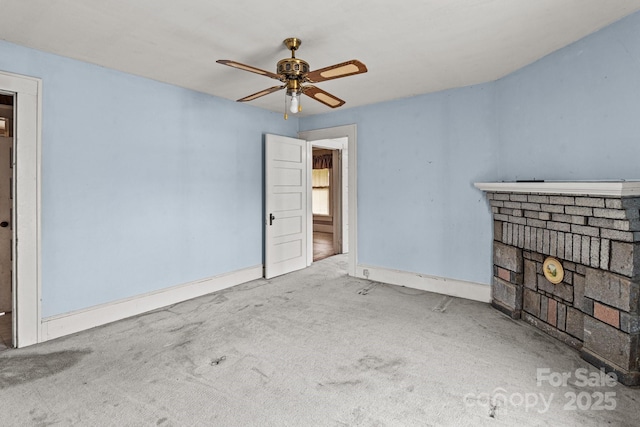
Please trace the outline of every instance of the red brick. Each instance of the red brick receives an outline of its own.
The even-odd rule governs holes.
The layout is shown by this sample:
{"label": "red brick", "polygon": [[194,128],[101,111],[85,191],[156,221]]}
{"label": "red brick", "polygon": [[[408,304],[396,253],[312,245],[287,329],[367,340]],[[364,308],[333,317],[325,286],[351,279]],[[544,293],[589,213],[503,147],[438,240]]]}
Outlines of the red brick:
{"label": "red brick", "polygon": [[498,277],[506,281],[510,281],[510,271],[500,267],[498,267]]}
{"label": "red brick", "polygon": [[549,298],[548,305],[547,322],[553,326],[557,326],[557,301]]}
{"label": "red brick", "polygon": [[619,328],[620,326],[620,315],[619,310],[601,304],[597,302],[594,302],[594,317],[614,327]]}

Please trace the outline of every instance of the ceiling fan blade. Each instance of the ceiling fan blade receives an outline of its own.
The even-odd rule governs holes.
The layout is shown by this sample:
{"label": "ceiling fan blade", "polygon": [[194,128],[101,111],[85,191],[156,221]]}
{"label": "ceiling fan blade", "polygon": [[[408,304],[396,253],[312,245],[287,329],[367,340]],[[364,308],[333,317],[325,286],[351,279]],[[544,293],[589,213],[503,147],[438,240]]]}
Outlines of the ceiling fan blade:
{"label": "ceiling fan blade", "polygon": [[308,85],[303,87],[303,93],[308,96],[332,108],[337,108],[345,104],[345,101],[338,98],[331,94],[312,85]]}
{"label": "ceiling fan blade", "polygon": [[278,80],[282,79],[280,76],[274,73],[251,66],[240,63],[235,61],[227,60],[216,60],[217,63],[243,70],[266,76]]}
{"label": "ceiling fan blade", "polygon": [[306,78],[308,81],[314,83],[339,78],[367,72],[366,65],[357,60],[352,60],[320,69],[307,73]]}
{"label": "ceiling fan blade", "polygon": [[244,102],[251,101],[258,98],[277,91],[286,88],[286,84],[281,86],[276,86],[266,89],[245,97],[237,100],[237,102]]}

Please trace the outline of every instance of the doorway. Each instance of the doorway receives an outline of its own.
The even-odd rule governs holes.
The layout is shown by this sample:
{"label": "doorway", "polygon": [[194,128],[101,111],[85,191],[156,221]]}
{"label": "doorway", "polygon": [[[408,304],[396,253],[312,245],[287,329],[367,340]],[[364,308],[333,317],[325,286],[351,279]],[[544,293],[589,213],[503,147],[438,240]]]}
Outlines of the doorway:
{"label": "doorway", "polygon": [[[342,224],[341,228],[342,244],[341,253],[348,253],[348,275],[356,277],[357,267],[357,146],[357,130],[355,124],[298,132],[298,137],[307,141],[310,147],[315,146],[333,149],[341,149],[340,165],[342,174],[341,189],[342,215],[341,213]],[[311,247],[312,243],[312,227],[308,227],[310,245],[309,250],[308,265],[311,265],[313,252]],[[341,144],[337,146],[325,146],[327,142]],[[309,204],[309,223],[311,223],[311,208]],[[311,173],[309,168],[309,181]]]}
{"label": "doorway", "polygon": [[[268,278],[310,266],[314,261],[314,239],[313,186],[317,190],[316,199],[325,197],[324,204],[316,205],[315,238],[316,260],[336,254],[348,253],[348,245],[352,238],[349,224],[353,222],[352,214],[355,210],[355,191],[349,192],[348,188],[355,188],[354,160],[348,156],[348,152],[355,149],[355,125],[330,129],[341,133],[329,134],[330,138],[322,138],[323,132],[310,131],[313,136],[320,136],[310,140],[265,134],[265,194],[264,277]],[[315,147],[317,156],[315,170],[313,166],[313,151]],[[313,185],[313,171],[320,176]]]}
{"label": "doorway", "polygon": [[40,290],[41,267],[40,260],[41,186],[40,165],[41,129],[42,81],[36,78],[0,71],[0,94],[12,96],[13,100],[13,148],[11,157],[13,162],[12,180],[11,187],[12,193],[11,232],[13,240],[12,255],[12,280],[11,343],[13,347],[23,347],[40,342],[41,333]]}
{"label": "doorway", "polygon": [[343,225],[347,224],[344,220],[348,215],[348,205],[346,179],[348,175],[347,164],[343,162],[343,152],[346,158],[348,138],[340,138],[333,140],[321,140],[312,142],[311,171],[311,197],[313,256],[313,262],[338,254],[346,252],[343,243],[348,242],[348,230],[343,230]]}
{"label": "doorway", "polygon": [[334,222],[338,222],[339,219],[334,208],[339,199],[336,195],[336,175],[333,158],[336,150],[331,150],[317,147],[313,147],[312,156],[312,179],[311,183],[312,199],[312,214],[313,218],[312,222],[313,232],[313,261],[315,262],[334,255],[338,253],[334,244],[337,240],[334,234]]}
{"label": "doorway", "polygon": [[14,329],[13,324],[14,301],[13,294],[13,262],[14,252],[13,237],[13,167],[14,109],[15,99],[14,95],[0,92],[0,350],[14,347],[13,333]]}
{"label": "doorway", "polygon": [[[341,198],[342,204],[341,224],[342,253],[348,253],[348,274],[356,278],[357,262],[357,160],[356,124],[298,132],[298,139],[266,134],[265,143],[264,234],[264,277],[270,278],[299,268],[298,261],[301,256],[306,260],[301,269],[313,263],[313,221],[311,201],[311,158],[312,146],[325,140],[340,140],[342,145],[340,166],[343,173]],[[276,268],[280,261],[288,261],[294,259],[296,263],[295,268]],[[279,147],[278,139],[288,147]],[[302,159],[306,159],[302,168],[298,167]],[[292,211],[282,215],[276,211]],[[268,149],[271,140],[274,150]],[[285,157],[270,156],[279,153]],[[340,149],[340,147],[327,147],[331,149]],[[281,180],[288,177],[291,182]],[[289,241],[281,242],[285,237]],[[289,229],[284,228],[288,223]]]}

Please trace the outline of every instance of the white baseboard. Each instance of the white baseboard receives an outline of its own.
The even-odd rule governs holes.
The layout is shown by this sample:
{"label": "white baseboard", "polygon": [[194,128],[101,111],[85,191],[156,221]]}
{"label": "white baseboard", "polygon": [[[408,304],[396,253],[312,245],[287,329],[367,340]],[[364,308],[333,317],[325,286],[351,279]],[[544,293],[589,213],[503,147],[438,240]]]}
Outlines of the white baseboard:
{"label": "white baseboard", "polygon": [[123,319],[211,293],[263,277],[263,265],[252,267],[189,283],[175,286],[157,291],[117,301],[59,315],[43,319],[41,327],[41,341],[46,341]]}
{"label": "white baseboard", "polygon": [[385,283],[403,286],[410,288],[421,290],[488,303],[491,303],[491,286],[472,282],[426,275],[396,270],[358,264],[356,270],[357,277]]}

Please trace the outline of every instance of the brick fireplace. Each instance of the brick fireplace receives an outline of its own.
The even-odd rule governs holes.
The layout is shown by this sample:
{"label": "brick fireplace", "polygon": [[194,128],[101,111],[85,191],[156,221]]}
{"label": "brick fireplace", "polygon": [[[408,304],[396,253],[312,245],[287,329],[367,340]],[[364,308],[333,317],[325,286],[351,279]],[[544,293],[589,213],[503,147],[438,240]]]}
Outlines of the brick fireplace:
{"label": "brick fireplace", "polygon": [[[476,187],[486,192],[493,215],[493,263],[492,306],[515,319],[522,319],[580,351],[581,357],[594,365],[616,373],[620,382],[627,385],[640,386],[640,182],[518,182],[514,183],[476,183]],[[543,262],[550,257],[555,258],[564,270],[564,279],[555,285],[543,275]]]}

